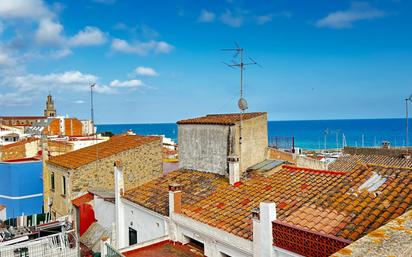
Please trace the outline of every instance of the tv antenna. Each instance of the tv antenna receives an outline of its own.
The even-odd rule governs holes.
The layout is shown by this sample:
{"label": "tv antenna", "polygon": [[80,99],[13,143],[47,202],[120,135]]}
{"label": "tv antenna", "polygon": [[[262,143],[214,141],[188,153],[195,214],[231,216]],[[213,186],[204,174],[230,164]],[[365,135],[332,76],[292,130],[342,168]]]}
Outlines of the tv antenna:
{"label": "tv antenna", "polygon": [[[240,158],[241,154],[242,134],[242,128],[243,116],[244,112],[248,109],[248,105],[246,100],[243,96],[243,72],[245,68],[245,66],[254,65],[258,65],[259,67],[263,67],[253,59],[249,57],[248,56],[249,61],[248,62],[244,62],[244,48],[240,47],[238,43],[236,41],[235,44],[235,48],[231,48],[221,49],[223,51],[229,51],[234,52],[233,59],[231,64],[224,62],[223,63],[229,67],[234,69],[238,68],[240,71],[240,97],[238,101],[238,108],[240,109],[240,113],[239,136],[239,163],[241,162]],[[239,62],[235,62],[237,58],[239,58]],[[240,168],[242,168],[240,164]]]}

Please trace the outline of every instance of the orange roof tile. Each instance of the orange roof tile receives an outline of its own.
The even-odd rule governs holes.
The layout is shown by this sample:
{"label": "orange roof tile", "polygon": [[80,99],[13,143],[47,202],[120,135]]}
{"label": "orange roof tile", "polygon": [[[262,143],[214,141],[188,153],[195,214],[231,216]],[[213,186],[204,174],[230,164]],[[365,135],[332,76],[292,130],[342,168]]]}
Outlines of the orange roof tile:
{"label": "orange roof tile", "polygon": [[329,164],[328,168],[333,170],[342,171],[349,171],[355,168],[359,163],[368,164],[372,164],[388,166],[393,167],[406,167],[412,168],[412,159],[407,159],[403,157],[388,156],[382,155],[368,155],[356,154],[354,155],[345,155],[338,158],[333,162]]}
{"label": "orange roof tile", "polygon": [[[87,147],[74,151],[61,155],[52,157],[46,162],[66,168],[71,169],[75,169],[87,164],[91,163],[99,159],[102,159],[127,150],[138,147],[147,143],[155,141],[161,141],[161,137],[153,136],[125,135],[120,135],[116,136],[113,136],[110,140]],[[160,142],[159,145],[160,148]]]}
{"label": "orange roof tile", "polygon": [[27,143],[30,143],[35,141],[39,141],[41,139],[35,138],[29,138],[13,143],[2,146],[1,147],[1,148],[6,149],[12,148],[18,146],[23,145]]}
{"label": "orange roof tile", "polygon": [[6,206],[0,204],[0,211],[6,208]]}
{"label": "orange roof tile", "polygon": [[[263,201],[269,201],[277,203],[277,217],[279,221],[308,230],[353,241],[400,215],[412,206],[412,170],[405,168],[390,168],[368,165],[360,165],[350,172],[330,172],[311,170],[288,166],[267,177],[257,175],[245,180],[237,187],[230,186],[227,178],[214,174],[195,171],[180,170],[172,172],[167,175],[136,188],[126,191],[124,198],[164,215],[168,215],[168,185],[172,183],[178,183],[183,185],[182,198],[182,213],[194,219],[247,239],[252,239],[251,211]],[[359,188],[375,173],[386,179],[383,184],[371,192]]]}
{"label": "orange roof tile", "polygon": [[[206,116],[195,118],[183,120],[178,121],[177,124],[202,124],[223,125],[233,125],[238,122],[240,121],[240,114],[236,113],[237,114],[210,114]],[[266,112],[257,112],[253,113],[244,113],[242,119],[245,120],[257,117],[266,114]]]}
{"label": "orange roof tile", "polygon": [[76,207],[80,207],[82,204],[87,203],[94,199],[94,195],[92,193],[88,192],[87,193],[81,196],[76,198],[71,201],[73,205],[78,206]]}

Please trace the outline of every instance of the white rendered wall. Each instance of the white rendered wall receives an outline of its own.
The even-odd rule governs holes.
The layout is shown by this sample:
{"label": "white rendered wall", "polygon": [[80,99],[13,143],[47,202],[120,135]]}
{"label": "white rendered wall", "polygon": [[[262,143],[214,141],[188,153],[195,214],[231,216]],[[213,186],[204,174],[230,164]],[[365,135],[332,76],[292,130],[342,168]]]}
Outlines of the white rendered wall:
{"label": "white rendered wall", "polygon": [[2,208],[4,209],[0,210],[0,221],[2,221],[6,220],[6,208]]}
{"label": "white rendered wall", "polygon": [[156,213],[122,198],[124,209],[124,230],[126,243],[125,246],[129,246],[129,238],[128,231],[129,227],[137,231],[137,243],[140,243],[159,238],[168,235],[168,218]]}
{"label": "white rendered wall", "polygon": [[102,226],[110,231],[112,229],[112,225],[115,221],[115,204],[111,202],[109,202],[95,196],[94,200],[93,201],[93,207],[95,214],[95,219],[96,217],[98,223]]}

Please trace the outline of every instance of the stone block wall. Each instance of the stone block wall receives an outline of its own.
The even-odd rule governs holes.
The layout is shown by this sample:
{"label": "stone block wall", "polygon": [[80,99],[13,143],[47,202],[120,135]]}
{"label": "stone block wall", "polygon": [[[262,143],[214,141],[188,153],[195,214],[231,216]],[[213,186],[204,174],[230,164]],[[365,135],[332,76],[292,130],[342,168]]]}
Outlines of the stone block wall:
{"label": "stone block wall", "polygon": [[[140,146],[82,166],[73,170],[62,168],[53,164],[47,163],[45,171],[47,174],[46,179],[50,180],[50,173],[55,172],[55,182],[56,190],[49,195],[53,197],[53,205],[52,209],[60,216],[73,213],[71,206],[71,200],[81,195],[91,188],[99,188],[114,191],[114,162],[119,160],[122,164],[125,184],[125,189],[127,190],[145,183],[153,179],[161,176],[163,172],[162,163],[162,143],[160,139]],[[67,195],[63,198],[60,184],[62,180],[60,176],[66,176],[66,181]],[[44,191],[50,191],[50,182],[44,184],[48,186]]]}

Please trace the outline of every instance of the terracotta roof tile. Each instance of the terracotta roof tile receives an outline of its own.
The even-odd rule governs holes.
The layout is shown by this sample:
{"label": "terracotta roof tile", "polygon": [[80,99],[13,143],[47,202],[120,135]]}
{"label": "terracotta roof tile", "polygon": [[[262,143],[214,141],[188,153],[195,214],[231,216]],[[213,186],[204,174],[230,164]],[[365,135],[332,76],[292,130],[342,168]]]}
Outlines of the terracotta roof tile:
{"label": "terracotta roof tile", "polygon": [[161,142],[161,138],[156,136],[123,135],[119,135],[117,136],[113,136],[110,140],[87,147],[81,149],[57,156],[51,157],[48,163],[49,163],[70,169],[75,169],[87,164],[91,163],[99,159],[103,159],[118,153],[138,147],[147,143],[152,142],[157,140]]}
{"label": "terracotta roof tile", "polygon": [[[348,240],[355,240],[403,213],[412,206],[412,198],[403,198],[399,196],[403,193],[410,195],[409,183],[412,178],[412,170],[405,168],[387,168],[379,166],[365,165],[360,165],[350,172],[340,172],[320,171],[287,166],[267,177],[257,175],[243,181],[239,187],[230,186],[227,178],[214,174],[195,171],[179,170],[126,192],[124,198],[164,215],[168,215],[168,184],[175,182],[183,184],[182,205],[182,213],[196,220],[212,225],[241,237],[248,239],[252,238],[251,217],[251,210],[259,206],[261,201],[271,201],[277,203],[277,217],[279,221],[298,227]],[[387,180],[374,191],[359,190],[359,187],[376,174]],[[311,184],[309,188],[301,189],[304,183]],[[394,200],[389,202],[387,200],[391,195]],[[245,199],[251,200],[245,205]],[[271,184],[271,188],[266,187]]]}
{"label": "terracotta roof tile", "polygon": [[22,140],[21,140],[17,142],[1,146],[0,147],[0,148],[5,149],[9,149],[17,146],[24,145],[27,143],[30,143],[35,141],[39,141],[41,139],[35,138],[31,137],[33,138],[29,138]]}
{"label": "terracotta roof tile", "polygon": [[78,206],[76,207],[80,207],[82,204],[87,203],[94,199],[94,195],[92,193],[88,192],[87,193],[74,199],[71,201],[73,205]]}
{"label": "terracotta roof tile", "polygon": [[399,157],[379,155],[366,155],[357,154],[353,155],[345,155],[338,158],[327,167],[331,170],[344,171],[350,171],[355,168],[358,164],[362,164],[383,165],[389,167],[407,167],[412,168],[412,159],[407,159],[403,157]]}
{"label": "terracotta roof tile", "polygon": [[[238,122],[240,121],[240,114],[236,113],[237,114],[210,114],[206,116],[195,118],[183,120],[178,121],[177,124],[201,124],[222,125],[233,125]],[[262,115],[266,115],[266,113],[264,112],[257,112],[253,113],[247,113],[243,114],[243,120],[245,120],[257,117]]]}

